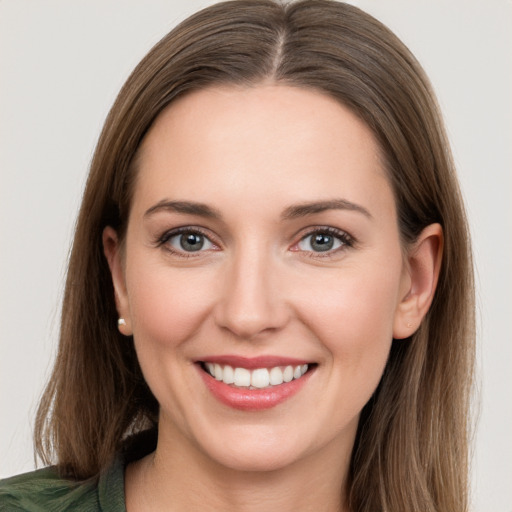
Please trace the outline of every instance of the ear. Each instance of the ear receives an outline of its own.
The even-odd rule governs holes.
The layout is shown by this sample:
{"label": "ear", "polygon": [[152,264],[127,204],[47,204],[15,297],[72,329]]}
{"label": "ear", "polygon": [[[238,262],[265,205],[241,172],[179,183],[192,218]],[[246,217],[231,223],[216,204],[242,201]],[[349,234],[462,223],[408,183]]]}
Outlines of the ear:
{"label": "ear", "polygon": [[408,251],[405,272],[407,274],[403,280],[404,286],[402,293],[402,298],[397,307],[394,320],[393,335],[394,339],[402,339],[411,336],[419,327],[422,320],[427,313],[434,296],[440,272],[443,249],[443,231],[441,225],[436,223],[428,226],[422,231],[418,239]]}
{"label": "ear", "polygon": [[102,238],[104,253],[108,263],[110,270],[114,289],[116,306],[120,319],[124,319],[124,324],[120,322],[118,326],[121,333],[127,336],[133,335],[128,298],[125,281],[121,250],[121,245],[117,233],[112,227],[108,226],[104,229]]}

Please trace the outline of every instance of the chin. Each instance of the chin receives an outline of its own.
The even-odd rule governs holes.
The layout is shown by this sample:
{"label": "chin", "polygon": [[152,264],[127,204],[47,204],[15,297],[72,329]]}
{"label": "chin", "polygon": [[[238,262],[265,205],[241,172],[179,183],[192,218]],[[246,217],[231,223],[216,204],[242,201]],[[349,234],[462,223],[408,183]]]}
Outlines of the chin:
{"label": "chin", "polygon": [[277,448],[270,448],[264,449],[255,447],[253,450],[244,450],[237,452],[230,451],[230,453],[212,454],[218,464],[228,469],[240,472],[269,472],[281,470],[292,465],[299,458],[297,453],[290,453]]}
{"label": "chin", "polygon": [[304,456],[304,446],[296,445],[292,436],[284,437],[266,429],[262,432],[256,432],[252,429],[244,435],[224,437],[222,441],[212,439],[210,443],[202,443],[201,449],[206,456],[219,465],[231,470],[245,472],[265,472],[279,470],[291,465]]}

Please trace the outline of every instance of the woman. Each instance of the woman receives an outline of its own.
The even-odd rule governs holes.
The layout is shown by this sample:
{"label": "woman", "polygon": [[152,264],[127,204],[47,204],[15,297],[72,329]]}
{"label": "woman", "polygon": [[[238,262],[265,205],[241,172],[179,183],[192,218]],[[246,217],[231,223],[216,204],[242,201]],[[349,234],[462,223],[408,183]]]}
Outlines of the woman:
{"label": "woman", "polygon": [[166,36],[133,71],[109,114],[93,160],[77,226],[64,299],[59,354],[37,418],[36,447],[43,461],[57,466],[6,481],[0,487],[0,507],[5,509],[92,510],[214,510],[459,511],[467,509],[467,417],[473,353],[473,286],[468,231],[447,142],[431,89],[421,68],[403,44],[380,23],[352,6],[330,1],[302,1],[285,6],[259,0],[217,4],[191,17]]}

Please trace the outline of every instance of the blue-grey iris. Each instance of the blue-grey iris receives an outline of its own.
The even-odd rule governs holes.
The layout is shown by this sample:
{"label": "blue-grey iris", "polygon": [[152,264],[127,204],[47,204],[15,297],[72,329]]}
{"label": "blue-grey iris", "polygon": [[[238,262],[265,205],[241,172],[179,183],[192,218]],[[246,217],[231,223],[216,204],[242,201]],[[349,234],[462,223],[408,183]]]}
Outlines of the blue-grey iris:
{"label": "blue-grey iris", "polygon": [[330,235],[322,233],[318,233],[312,236],[310,244],[311,244],[311,248],[315,251],[321,252],[331,250],[334,244],[334,237]]}
{"label": "blue-grey iris", "polygon": [[204,238],[202,235],[194,233],[190,233],[186,234],[182,234],[180,237],[180,245],[183,250],[190,252],[197,251],[203,248],[204,242]]}

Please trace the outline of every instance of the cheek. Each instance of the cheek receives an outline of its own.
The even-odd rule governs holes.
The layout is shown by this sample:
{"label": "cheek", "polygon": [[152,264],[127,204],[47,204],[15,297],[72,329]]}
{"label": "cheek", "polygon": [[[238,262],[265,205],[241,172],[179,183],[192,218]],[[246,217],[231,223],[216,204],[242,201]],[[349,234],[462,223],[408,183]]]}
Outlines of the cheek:
{"label": "cheek", "polygon": [[392,340],[394,315],[397,304],[400,276],[400,269],[395,265],[384,270],[378,266],[346,269],[326,280],[322,292],[306,303],[302,311],[304,317],[315,332],[318,338],[329,352],[334,364],[352,368],[355,376],[364,369],[374,368],[378,372],[382,370],[386,362]]}
{"label": "cheek", "polygon": [[127,265],[127,283],[134,336],[140,338],[167,345],[176,346],[192,336],[209,312],[211,301],[207,291],[213,289],[204,282],[209,278],[201,272],[191,272],[186,270],[163,268],[159,265],[151,266],[143,266],[134,264],[131,269]]}
{"label": "cheek", "polygon": [[175,411],[174,418],[186,431],[185,420],[187,408],[183,396],[191,396],[194,391],[193,384],[187,376],[190,363],[190,343],[209,314],[211,299],[204,291],[213,288],[205,285],[206,276],[189,271],[166,267],[165,265],[141,265],[134,259],[131,265],[127,261],[126,274],[134,341],[138,359],[145,379],[163,409]]}

